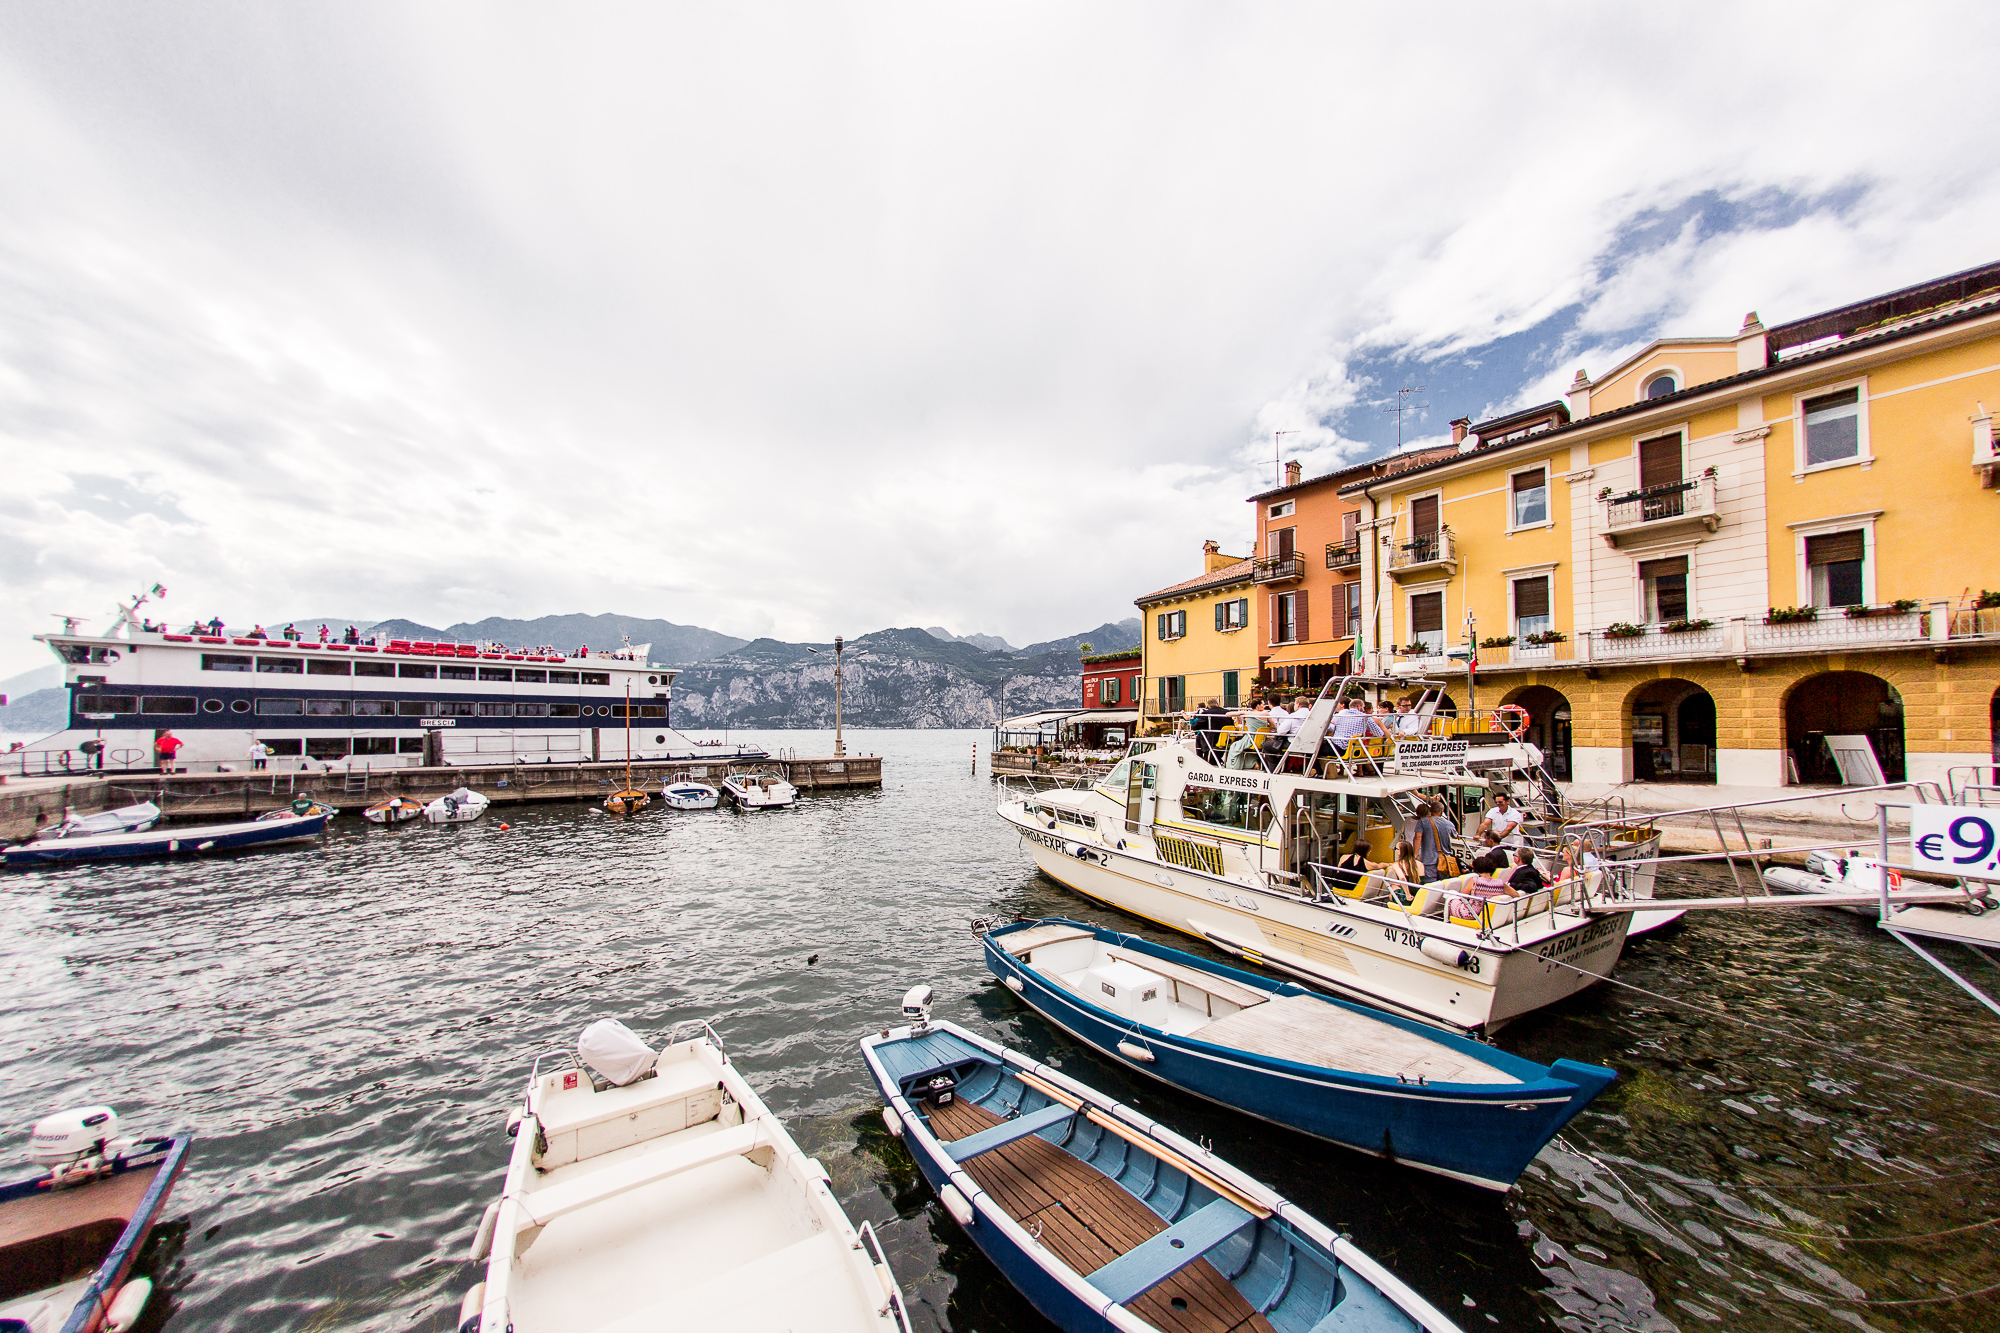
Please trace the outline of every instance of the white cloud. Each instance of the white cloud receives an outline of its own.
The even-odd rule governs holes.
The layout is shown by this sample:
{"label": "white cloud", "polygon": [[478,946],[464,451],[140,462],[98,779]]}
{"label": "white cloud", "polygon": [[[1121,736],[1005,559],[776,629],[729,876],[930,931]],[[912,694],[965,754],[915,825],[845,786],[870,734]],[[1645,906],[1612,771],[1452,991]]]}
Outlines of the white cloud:
{"label": "white cloud", "polygon": [[[1620,318],[1727,331],[1751,307],[1771,322],[1992,257],[1995,93],[1988,80],[1938,80],[1926,51],[1993,52],[1994,17],[1980,8],[1912,10],[1865,45],[1836,14],[1802,28],[1779,9],[1657,13],[1464,7],[1424,19],[1383,7],[805,5],[791,8],[459,6],[113,8],[44,3],[0,17],[0,288],[0,670],[36,665],[26,633],[160,579],[175,613],[243,619],[309,606],[364,607],[426,621],[608,609],[790,638],[935,623],[1026,642],[1127,615],[1132,595],[1194,574],[1201,539],[1243,544],[1249,495],[1269,478],[1272,431],[1314,472],[1357,453],[1331,417],[1384,392],[1352,370],[1359,354],[1465,351],[1583,304],[1583,330],[1519,369],[1520,383],[1567,382],[1583,343],[1627,340]],[[1698,236],[1627,262],[1614,254],[1623,226],[1705,191],[1814,198],[1856,182],[1855,202],[1771,229]],[[78,503],[74,475],[116,476],[172,506],[112,518]]]}

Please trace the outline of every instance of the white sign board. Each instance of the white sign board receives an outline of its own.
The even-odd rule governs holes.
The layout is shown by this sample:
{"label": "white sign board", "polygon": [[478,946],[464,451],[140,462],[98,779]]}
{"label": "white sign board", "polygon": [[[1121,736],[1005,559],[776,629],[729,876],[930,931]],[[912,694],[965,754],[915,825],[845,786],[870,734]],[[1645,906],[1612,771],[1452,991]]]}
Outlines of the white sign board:
{"label": "white sign board", "polygon": [[1395,757],[1397,762],[1403,764],[1452,764],[1464,762],[1469,749],[1469,743],[1466,739],[1428,738],[1406,740],[1397,744]]}
{"label": "white sign board", "polygon": [[1910,807],[1913,866],[1957,877],[2000,880],[2000,810],[1918,804]]}

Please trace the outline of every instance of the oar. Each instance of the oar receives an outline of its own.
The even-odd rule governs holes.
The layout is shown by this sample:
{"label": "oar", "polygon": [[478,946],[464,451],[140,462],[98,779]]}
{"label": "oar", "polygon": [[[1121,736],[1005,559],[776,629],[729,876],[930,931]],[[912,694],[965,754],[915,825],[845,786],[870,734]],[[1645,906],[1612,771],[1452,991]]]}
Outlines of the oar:
{"label": "oar", "polygon": [[1012,1070],[1020,1081],[1073,1110],[1082,1110],[1089,1121],[1107,1130],[1128,1143],[1173,1166],[1260,1219],[1272,1217],[1272,1210],[1252,1199],[1189,1159],[1049,1084],[1026,1071]]}

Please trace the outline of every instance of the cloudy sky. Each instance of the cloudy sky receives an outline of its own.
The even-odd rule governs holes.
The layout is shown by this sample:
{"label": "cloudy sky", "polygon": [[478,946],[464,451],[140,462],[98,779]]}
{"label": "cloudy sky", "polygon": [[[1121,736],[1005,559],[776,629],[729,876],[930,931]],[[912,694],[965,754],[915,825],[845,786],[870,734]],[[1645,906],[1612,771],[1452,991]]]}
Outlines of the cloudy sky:
{"label": "cloudy sky", "polygon": [[405,616],[430,622],[603,610],[796,639],[912,623],[1033,641],[1130,614],[1133,595],[1196,573],[1202,538],[1245,546],[1250,492],[1270,479],[1274,431],[1311,472],[1394,445],[1382,400],[1404,383],[1426,387],[1409,435],[1554,393],[1651,335],[1730,332],[1752,307],[1771,323],[2000,256],[2000,84],[1977,75],[2000,50],[1992,6],[1679,6],[899,3],[760,5],[13,3],[0,26],[0,675],[48,660],[26,636],[159,580],[175,617]]}

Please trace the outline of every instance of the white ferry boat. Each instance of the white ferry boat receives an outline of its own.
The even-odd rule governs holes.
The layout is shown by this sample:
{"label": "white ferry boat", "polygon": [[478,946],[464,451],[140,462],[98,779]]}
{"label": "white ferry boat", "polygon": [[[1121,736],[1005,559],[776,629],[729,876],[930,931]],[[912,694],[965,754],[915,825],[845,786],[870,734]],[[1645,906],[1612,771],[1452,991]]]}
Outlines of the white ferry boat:
{"label": "white ferry boat", "polygon": [[[1133,742],[1129,756],[1092,787],[1022,793],[1004,788],[998,814],[1021,833],[1039,868],[1064,887],[1343,995],[1453,1028],[1485,1031],[1574,994],[1609,974],[1622,952],[1632,914],[1591,915],[1584,908],[1622,894],[1616,860],[1564,883],[1474,909],[1445,885],[1403,886],[1378,873],[1355,881],[1334,868],[1339,857],[1360,850],[1370,862],[1389,863],[1395,839],[1408,833],[1418,801],[1443,800],[1453,811],[1476,811],[1492,791],[1518,791],[1520,773],[1539,770],[1539,753],[1504,733],[1439,739],[1435,731],[1346,746],[1343,755],[1321,758],[1321,741],[1341,693],[1331,683],[1287,753],[1246,770],[1224,767],[1207,756],[1221,754],[1185,723],[1172,736]],[[1658,835],[1636,825],[1610,847],[1611,857],[1652,855]],[[1537,835],[1545,849],[1557,847],[1564,836],[1558,825]]]}
{"label": "white ferry boat", "polygon": [[355,642],[292,641],[227,633],[175,633],[137,617],[137,598],[102,635],[80,632],[72,621],[63,632],[35,636],[62,662],[70,709],[67,728],[4,756],[0,771],[33,774],[153,767],[156,738],[169,729],[182,743],[175,767],[192,772],[254,769],[260,757],[274,771],[326,763],[363,767],[499,765],[632,760],[765,758],[760,747],[695,742],[670,727],[672,670],[647,661],[647,646],[574,654],[534,652],[487,643],[409,641],[378,637]]}

